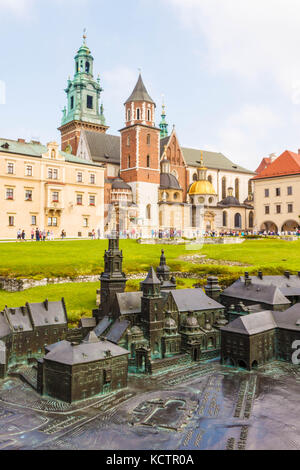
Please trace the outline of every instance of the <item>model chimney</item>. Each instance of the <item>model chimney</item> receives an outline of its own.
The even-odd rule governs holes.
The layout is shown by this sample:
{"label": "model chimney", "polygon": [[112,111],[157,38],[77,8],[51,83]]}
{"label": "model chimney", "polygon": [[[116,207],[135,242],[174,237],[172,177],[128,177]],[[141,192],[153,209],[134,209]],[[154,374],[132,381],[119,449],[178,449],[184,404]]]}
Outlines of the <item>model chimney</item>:
{"label": "model chimney", "polygon": [[284,274],[285,277],[289,279],[290,277],[290,271],[285,271]]}
{"label": "model chimney", "polygon": [[251,283],[251,278],[249,277],[249,273],[247,272],[245,272],[245,276],[244,280],[245,282],[245,286],[249,286]]}
{"label": "model chimney", "polygon": [[263,279],[263,275],[262,271],[258,271],[258,277],[259,279]]}

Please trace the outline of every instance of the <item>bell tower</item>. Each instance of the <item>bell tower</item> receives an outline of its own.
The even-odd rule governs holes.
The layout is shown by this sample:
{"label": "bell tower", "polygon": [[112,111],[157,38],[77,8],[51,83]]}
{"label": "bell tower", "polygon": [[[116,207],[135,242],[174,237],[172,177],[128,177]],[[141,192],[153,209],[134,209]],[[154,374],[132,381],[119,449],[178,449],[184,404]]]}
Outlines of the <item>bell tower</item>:
{"label": "bell tower", "polygon": [[160,128],[155,127],[155,111],[156,105],[148,93],[142,79],[141,74],[132,93],[125,103],[125,127],[120,130],[121,136],[121,163],[120,174],[122,179],[131,186],[134,200],[138,208],[138,224],[142,231],[142,237],[149,236],[151,229],[158,227],[158,190],[160,182]]}
{"label": "bell tower", "polygon": [[76,155],[81,131],[83,129],[98,132],[105,133],[108,128],[105,124],[105,119],[103,113],[103,106],[100,106],[100,96],[102,91],[99,75],[96,81],[93,74],[94,59],[86,43],[86,33],[84,32],[82,45],[75,56],[75,67],[73,80],[69,79],[65,91],[67,95],[67,105],[63,110],[63,115],[61,125],[58,130],[61,132],[61,146],[62,150]]}

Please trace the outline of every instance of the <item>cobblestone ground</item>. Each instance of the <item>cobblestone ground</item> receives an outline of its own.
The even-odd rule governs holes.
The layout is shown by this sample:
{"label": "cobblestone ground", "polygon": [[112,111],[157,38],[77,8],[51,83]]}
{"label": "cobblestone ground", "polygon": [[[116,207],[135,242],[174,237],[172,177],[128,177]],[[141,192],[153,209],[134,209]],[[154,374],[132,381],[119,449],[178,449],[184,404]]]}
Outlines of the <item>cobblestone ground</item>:
{"label": "cobblestone ground", "polygon": [[[131,377],[128,389],[111,395],[101,396],[78,403],[73,406],[39,396],[31,387],[15,377],[7,379],[0,387],[0,449],[175,449],[179,450],[216,449],[240,450],[247,449],[300,449],[300,413],[298,402],[300,387],[300,368],[282,363],[274,363],[251,373],[221,366],[215,360],[204,364],[194,364],[188,368],[170,371],[166,374],[155,377]],[[29,371],[25,370],[27,377],[32,378]]]}

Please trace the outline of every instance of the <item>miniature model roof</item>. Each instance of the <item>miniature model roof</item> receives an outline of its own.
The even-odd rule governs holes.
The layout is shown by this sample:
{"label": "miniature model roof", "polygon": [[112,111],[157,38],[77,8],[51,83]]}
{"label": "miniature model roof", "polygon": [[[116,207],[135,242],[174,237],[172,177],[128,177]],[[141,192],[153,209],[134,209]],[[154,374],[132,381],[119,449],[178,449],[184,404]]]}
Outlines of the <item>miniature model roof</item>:
{"label": "miniature model roof", "polygon": [[89,317],[87,318],[81,318],[80,323],[82,328],[96,327],[96,321],[95,317]]}
{"label": "miniature model roof", "polygon": [[300,332],[300,303],[297,303],[293,305],[293,306],[282,312],[273,311],[273,315],[278,327],[282,329],[295,330]]}
{"label": "miniature model roof", "polygon": [[109,331],[107,335],[107,340],[117,344],[123,335],[124,333],[130,325],[130,322],[125,320],[121,321],[117,320],[112,326]]}
{"label": "miniature model roof", "polygon": [[3,311],[1,312],[0,313],[0,338],[3,338],[11,334],[11,329],[6,317],[4,313],[4,311]]}
{"label": "miniature model roof", "polygon": [[143,293],[140,291],[136,292],[131,292],[117,293],[116,296],[120,314],[122,315],[136,313],[140,313],[141,311],[141,300]]}
{"label": "miniature model roof", "polygon": [[6,363],[6,346],[4,342],[2,341],[0,341],[0,364],[5,365]]}
{"label": "miniature model roof", "polygon": [[108,163],[120,165],[120,137],[103,133],[88,131],[82,131],[82,136],[86,141],[88,148],[89,154],[91,158],[94,162]]}
{"label": "miniature model roof", "polygon": [[7,318],[12,328],[13,332],[21,332],[32,331],[33,327],[27,310],[25,307],[19,307],[17,308],[5,308],[4,311]]}
{"label": "miniature model roof", "polygon": [[83,342],[79,344],[71,343],[68,341],[62,341],[56,344],[56,346],[50,352],[45,355],[44,359],[46,360],[68,365],[72,365],[97,361],[102,359],[106,359],[110,354],[113,357],[124,355],[129,355],[128,351],[108,341],[101,341]]}
{"label": "miniature model roof", "polygon": [[251,282],[246,285],[245,282],[239,279],[237,281],[227,288],[222,292],[221,296],[230,297],[252,301],[272,305],[287,305],[291,302],[284,296],[279,288],[273,285],[264,285],[263,287],[255,282],[256,283]]}
{"label": "miniature model roof", "polygon": [[300,155],[287,150],[278,157],[264,170],[260,174],[256,175],[253,179],[260,179],[276,177],[281,176],[291,175],[300,173]]}
{"label": "miniature model roof", "polygon": [[98,343],[100,341],[98,337],[96,335],[94,331],[90,331],[86,337],[85,337],[83,341],[86,343]]}
{"label": "miniature model roof", "polygon": [[205,294],[201,288],[194,288],[190,289],[186,289],[170,290],[169,293],[171,293],[179,311],[179,312],[198,311],[210,309],[222,309],[225,307],[209,297]]}
{"label": "miniature model roof", "polygon": [[97,336],[98,337],[100,336],[107,330],[111,323],[111,319],[107,316],[105,316],[97,325],[93,330]]}
{"label": "miniature model roof", "polygon": [[130,190],[131,192],[131,187],[125,181],[119,177],[117,178],[115,178],[112,182],[112,189],[123,189]]}
{"label": "miniature model roof", "polygon": [[[290,273],[288,278],[286,275],[263,275],[261,279],[259,276],[249,276],[253,283],[261,285],[273,285],[279,288],[283,295],[286,296],[300,295],[300,275],[291,275]],[[243,281],[243,279],[241,276],[240,280]]]}
{"label": "miniature model roof", "polygon": [[160,176],[160,189],[175,189],[180,190],[182,189],[177,179],[173,174],[167,173],[161,173]]}
{"label": "miniature model roof", "polygon": [[[4,152],[10,154],[15,154],[24,155],[32,157],[42,158],[42,154],[43,155],[48,152],[48,147],[41,144],[41,143],[33,141],[29,142],[21,142],[13,140],[1,138],[0,141],[0,152]],[[64,157],[66,162],[83,164],[88,165],[99,166],[94,161],[90,161],[59,150],[60,155]]]}
{"label": "miniature model roof", "polygon": [[[236,319],[227,325],[221,328],[222,331],[230,331],[242,334],[250,335],[255,334],[273,329],[277,327],[276,322],[274,318],[274,312],[267,310],[258,312],[243,316]],[[282,314],[286,312],[280,312]]]}
{"label": "miniature model roof", "polygon": [[134,101],[145,101],[150,103],[155,104],[151,97],[149,95],[144,84],[140,73],[138,79],[138,80],[134,89],[132,93],[128,99],[126,100],[125,104]]}
{"label": "miniature model roof", "polygon": [[26,306],[29,309],[34,326],[38,327],[39,326],[52,325],[56,325],[63,324],[67,323],[67,319],[64,307],[63,301],[49,301],[47,300],[41,303],[27,303]]}
{"label": "miniature model roof", "polygon": [[157,276],[155,271],[153,267],[151,267],[148,272],[146,279],[140,284],[145,285],[151,285],[156,284],[160,285],[161,283]]}

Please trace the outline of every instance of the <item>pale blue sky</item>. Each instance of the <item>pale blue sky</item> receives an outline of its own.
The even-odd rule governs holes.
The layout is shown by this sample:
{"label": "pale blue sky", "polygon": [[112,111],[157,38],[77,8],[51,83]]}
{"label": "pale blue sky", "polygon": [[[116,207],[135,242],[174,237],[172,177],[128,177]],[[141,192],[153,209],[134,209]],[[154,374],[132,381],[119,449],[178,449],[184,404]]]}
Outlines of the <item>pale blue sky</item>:
{"label": "pale blue sky", "polygon": [[300,2],[296,0],[137,0],[34,0],[0,0],[1,38],[0,80],[6,83],[6,103],[0,106],[0,136],[10,138],[39,138],[43,143],[60,138],[57,129],[60,123],[62,107],[67,103],[64,91],[69,75],[73,76],[74,66],[73,58],[81,43],[83,27],[87,28],[88,36],[87,42],[95,59],[94,74],[99,73],[104,91],[102,95],[109,132],[115,134],[123,125],[123,104],[135,85],[140,67],[148,91],[157,104],[157,124],[160,118],[161,94],[165,95],[167,118],[171,128],[174,123],[181,145],[220,151],[244,166],[254,170],[261,158],[272,152],[280,153],[286,149],[297,151],[300,146]]}

